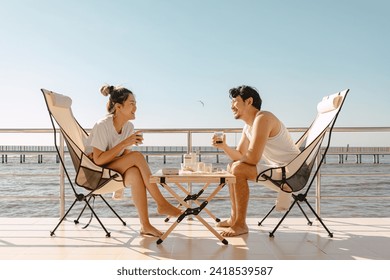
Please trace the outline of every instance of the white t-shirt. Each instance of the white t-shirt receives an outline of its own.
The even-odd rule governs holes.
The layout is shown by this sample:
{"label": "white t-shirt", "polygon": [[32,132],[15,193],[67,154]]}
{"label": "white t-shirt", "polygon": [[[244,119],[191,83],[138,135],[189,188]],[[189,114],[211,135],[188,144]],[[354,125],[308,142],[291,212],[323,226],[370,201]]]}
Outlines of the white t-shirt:
{"label": "white t-shirt", "polygon": [[[118,144],[129,136],[134,133],[134,125],[130,121],[125,124],[122,129],[121,133],[117,132],[113,124],[113,115],[107,115],[106,117],[98,121],[94,126],[91,133],[88,138],[86,146],[86,154],[90,154],[94,147],[102,151],[106,151],[110,149]],[[123,150],[116,156],[120,156],[125,151]],[[125,149],[131,149],[131,146],[129,146]]]}

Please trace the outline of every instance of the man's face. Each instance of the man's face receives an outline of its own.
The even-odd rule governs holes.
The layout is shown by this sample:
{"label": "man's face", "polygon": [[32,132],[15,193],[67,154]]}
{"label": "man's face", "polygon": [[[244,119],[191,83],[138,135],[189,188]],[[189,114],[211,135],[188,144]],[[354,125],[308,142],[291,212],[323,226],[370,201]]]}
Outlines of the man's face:
{"label": "man's face", "polygon": [[232,98],[231,105],[231,109],[233,113],[235,119],[240,119],[245,110],[246,106],[246,101],[245,103],[241,96],[236,96],[238,97]]}

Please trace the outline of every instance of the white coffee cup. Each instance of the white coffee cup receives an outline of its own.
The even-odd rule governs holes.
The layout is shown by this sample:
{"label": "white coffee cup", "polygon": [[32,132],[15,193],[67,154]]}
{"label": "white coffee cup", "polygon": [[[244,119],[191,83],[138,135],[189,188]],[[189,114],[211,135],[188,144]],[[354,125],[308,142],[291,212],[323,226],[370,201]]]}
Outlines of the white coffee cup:
{"label": "white coffee cup", "polygon": [[212,173],[213,170],[212,163],[205,163],[205,172],[208,173]]}
{"label": "white coffee cup", "polygon": [[202,173],[205,172],[205,163],[201,162],[198,162],[197,165],[197,171]]}

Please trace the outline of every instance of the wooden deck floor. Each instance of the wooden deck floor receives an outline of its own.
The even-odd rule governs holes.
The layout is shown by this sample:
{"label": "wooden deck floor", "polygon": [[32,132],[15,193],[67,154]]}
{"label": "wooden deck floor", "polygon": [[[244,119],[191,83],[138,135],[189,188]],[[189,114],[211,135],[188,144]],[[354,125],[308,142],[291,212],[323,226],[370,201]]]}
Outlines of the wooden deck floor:
{"label": "wooden deck floor", "polygon": [[[106,238],[104,232],[95,220],[87,229],[82,229],[82,224],[76,225],[70,221],[66,221],[57,229],[55,237],[50,237],[50,232],[57,222],[57,218],[0,218],[0,259],[5,260],[86,260],[95,259],[114,260],[118,259],[153,260],[275,260],[354,260],[358,259],[379,260],[390,260],[390,218],[334,218],[325,220],[326,224],[335,235],[331,239],[320,224],[316,222],[311,226],[307,225],[305,220],[301,218],[287,218],[272,239],[267,233],[272,230],[277,220],[269,218],[261,228],[257,224],[258,220],[253,218],[248,219],[250,230],[249,234],[228,239],[229,245],[224,245],[201,224],[197,220],[191,221],[183,221],[162,244],[156,245],[156,238],[139,235],[139,228],[138,219],[132,218],[126,219],[127,225],[123,226],[114,218],[102,218],[103,222],[111,233],[111,238]],[[153,223],[162,230],[166,230],[168,226],[162,219],[152,218]]]}
{"label": "wooden deck floor", "polygon": [[[390,265],[390,218],[338,218],[326,219],[325,222],[335,236],[331,239],[325,230],[316,222],[311,226],[307,226],[305,218],[288,218],[277,231],[274,237],[270,239],[268,232],[272,230],[277,220],[269,218],[263,226],[259,227],[255,218],[248,218],[250,230],[249,234],[233,238],[228,238],[229,245],[223,244],[201,224],[197,221],[183,220],[163,243],[156,245],[157,238],[140,236],[138,219],[130,218],[126,219],[127,225],[123,226],[114,218],[101,219],[111,233],[111,237],[107,237],[95,220],[87,229],[82,229],[82,224],[76,225],[71,221],[65,221],[58,229],[55,236],[51,237],[50,232],[58,221],[56,218],[0,218],[0,266],[1,276],[6,275],[6,279],[92,279],[96,280],[116,279],[129,269],[170,269],[177,268],[200,272],[207,280],[215,269],[242,268],[266,267],[273,270],[274,279],[281,279],[285,277],[302,280],[317,277],[321,279],[331,279],[347,275],[351,278],[365,279],[377,276],[381,278]],[[214,274],[214,278],[237,279],[237,275],[229,275],[229,270],[219,270],[220,274]],[[153,218],[152,222],[160,229],[165,230],[169,227],[162,219]],[[191,275],[179,279],[198,279],[203,276]],[[164,274],[157,279],[174,279]],[[253,275],[244,279],[259,279]],[[152,275],[144,279],[154,279]]]}

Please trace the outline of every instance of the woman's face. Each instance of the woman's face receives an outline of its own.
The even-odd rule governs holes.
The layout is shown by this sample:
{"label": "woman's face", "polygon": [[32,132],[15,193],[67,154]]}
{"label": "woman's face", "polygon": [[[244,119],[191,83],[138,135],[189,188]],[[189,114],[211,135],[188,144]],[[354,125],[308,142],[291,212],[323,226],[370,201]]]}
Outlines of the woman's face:
{"label": "woman's face", "polygon": [[116,114],[120,114],[125,118],[129,120],[134,120],[135,118],[135,113],[137,109],[136,105],[136,101],[134,95],[130,94],[126,100],[123,104],[117,104],[119,105],[116,110]]}

